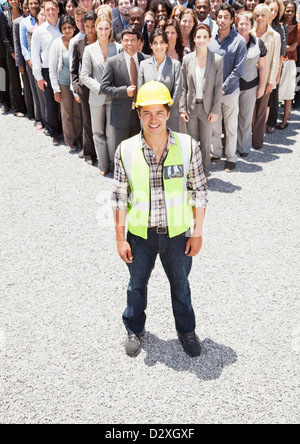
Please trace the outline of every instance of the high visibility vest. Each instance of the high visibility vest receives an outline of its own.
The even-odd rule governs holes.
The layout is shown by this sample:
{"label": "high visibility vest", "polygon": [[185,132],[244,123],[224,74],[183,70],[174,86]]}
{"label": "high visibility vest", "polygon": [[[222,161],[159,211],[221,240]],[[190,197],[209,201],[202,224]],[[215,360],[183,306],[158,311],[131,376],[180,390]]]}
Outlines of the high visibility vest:
{"label": "high visibility vest", "polygon": [[[168,153],[163,165],[163,182],[165,203],[167,215],[167,225],[169,237],[174,237],[187,231],[191,227],[192,213],[192,209],[189,203],[189,195],[187,189],[187,182],[189,169],[192,153],[192,138],[188,135],[173,132],[176,141],[176,145],[170,145]],[[151,204],[150,201],[150,168],[145,159],[141,143],[140,134],[121,143],[121,157],[130,186],[130,202],[128,210],[128,228],[131,233],[140,237],[147,239],[149,217]]]}

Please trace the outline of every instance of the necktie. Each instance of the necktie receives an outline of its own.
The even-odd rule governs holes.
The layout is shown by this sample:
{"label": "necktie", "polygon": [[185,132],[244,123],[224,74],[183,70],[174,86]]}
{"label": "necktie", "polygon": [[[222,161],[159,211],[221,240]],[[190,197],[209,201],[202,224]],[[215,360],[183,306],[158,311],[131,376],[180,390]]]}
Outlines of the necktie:
{"label": "necktie", "polygon": [[[138,73],[135,62],[133,57],[131,57],[130,62],[130,78],[131,84],[137,87],[138,83]],[[135,103],[136,102],[137,94],[137,90],[133,98],[133,102]]]}

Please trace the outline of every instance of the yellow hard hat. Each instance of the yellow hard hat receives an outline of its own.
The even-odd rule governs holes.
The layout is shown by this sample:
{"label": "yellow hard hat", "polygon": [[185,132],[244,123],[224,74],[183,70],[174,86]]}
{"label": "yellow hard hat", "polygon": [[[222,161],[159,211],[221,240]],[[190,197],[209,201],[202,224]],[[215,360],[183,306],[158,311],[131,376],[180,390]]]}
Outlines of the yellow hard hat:
{"label": "yellow hard hat", "polygon": [[170,106],[174,103],[172,99],[169,91],[167,87],[162,83],[154,80],[146,83],[139,89],[136,102],[136,107],[142,106],[162,104],[166,104]]}

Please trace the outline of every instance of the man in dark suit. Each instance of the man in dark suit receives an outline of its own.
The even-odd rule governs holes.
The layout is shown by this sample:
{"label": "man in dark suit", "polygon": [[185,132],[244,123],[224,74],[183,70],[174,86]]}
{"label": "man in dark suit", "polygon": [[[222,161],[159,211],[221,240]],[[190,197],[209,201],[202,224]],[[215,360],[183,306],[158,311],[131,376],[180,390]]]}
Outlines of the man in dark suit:
{"label": "man in dark suit", "polygon": [[149,42],[149,38],[147,30],[147,25],[145,22],[145,16],[144,11],[142,8],[138,7],[134,7],[129,10],[129,24],[134,26],[139,30],[142,35],[144,39],[144,41],[143,48],[141,52],[144,54],[152,55],[150,54],[152,53]]}
{"label": "man in dark suit", "polygon": [[118,42],[121,40],[121,34],[124,28],[125,29],[129,24],[129,11],[132,7],[133,6],[131,2],[131,0],[119,0],[118,2],[118,6],[119,14],[112,20],[113,34],[114,39]]}
{"label": "man in dark suit", "polygon": [[121,40],[123,46],[124,52],[108,59],[106,67],[103,74],[100,88],[100,92],[112,97],[110,123],[115,129],[115,133],[116,147],[124,140],[134,136],[140,132],[140,121],[135,106],[137,91],[139,63],[147,57],[137,52],[137,49],[140,43],[140,33],[134,26],[130,26],[122,31]]}

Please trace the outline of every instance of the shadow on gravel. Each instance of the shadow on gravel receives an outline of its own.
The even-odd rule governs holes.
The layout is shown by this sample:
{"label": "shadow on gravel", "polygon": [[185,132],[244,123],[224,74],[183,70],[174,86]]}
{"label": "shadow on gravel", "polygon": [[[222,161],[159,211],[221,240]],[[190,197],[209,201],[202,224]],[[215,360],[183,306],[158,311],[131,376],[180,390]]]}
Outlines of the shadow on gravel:
{"label": "shadow on gravel", "polygon": [[234,185],[230,182],[226,182],[220,179],[214,178],[209,178],[209,191],[211,191],[223,193],[233,193],[237,191],[241,191],[243,187]]}
{"label": "shadow on gravel", "polygon": [[211,380],[218,379],[221,375],[223,368],[235,363],[237,359],[237,355],[235,351],[230,348],[215,342],[207,338],[202,341],[202,355],[198,358],[190,358],[183,350],[178,340],[171,340],[165,341],[146,331],[142,344],[142,348],[146,351],[147,355],[144,361],[147,366],[151,367],[158,363],[163,363],[168,367],[178,372],[183,372],[194,373],[200,380]]}

